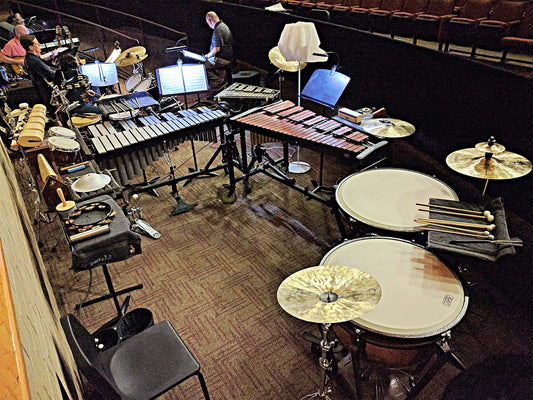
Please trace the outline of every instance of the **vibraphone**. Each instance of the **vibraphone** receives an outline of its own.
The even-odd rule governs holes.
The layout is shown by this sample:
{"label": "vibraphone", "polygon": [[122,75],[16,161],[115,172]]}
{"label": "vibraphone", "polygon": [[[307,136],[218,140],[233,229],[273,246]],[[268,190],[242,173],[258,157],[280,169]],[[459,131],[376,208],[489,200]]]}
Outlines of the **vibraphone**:
{"label": "vibraphone", "polygon": [[[364,162],[371,163],[385,157],[388,151],[388,142],[384,141],[373,143],[363,129],[353,124],[345,123],[338,120],[319,115],[312,111],[296,105],[291,101],[284,100],[263,107],[259,107],[233,117],[231,121],[237,124],[240,128],[255,131],[259,133],[287,143],[308,148],[321,153],[327,153],[344,159],[348,161],[355,158],[355,162],[360,164]],[[365,159],[371,155],[370,159]]]}
{"label": "vibraphone", "polygon": [[94,158],[102,169],[111,169],[115,180],[124,185],[141,173],[171,147],[188,140],[196,140],[217,142],[217,128],[225,122],[226,114],[220,110],[212,110],[206,107],[200,107],[195,110],[183,110],[176,113],[163,113],[159,116],[151,115],[126,120],[110,121],[88,126],[81,134],[90,153],[89,157]]}
{"label": "vibraphone", "polygon": [[236,100],[255,100],[269,102],[278,99],[280,94],[279,90],[262,87],[236,82],[213,97],[219,101]]}

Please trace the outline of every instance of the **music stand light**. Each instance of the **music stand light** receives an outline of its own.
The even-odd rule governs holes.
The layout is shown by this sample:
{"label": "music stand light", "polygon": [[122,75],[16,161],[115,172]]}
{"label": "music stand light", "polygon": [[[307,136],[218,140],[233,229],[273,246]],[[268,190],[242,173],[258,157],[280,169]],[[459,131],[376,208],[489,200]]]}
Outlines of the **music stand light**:
{"label": "music stand light", "polygon": [[[278,42],[278,46],[281,53],[287,61],[298,61],[298,91],[297,102],[300,106],[301,90],[301,63],[320,62],[327,61],[328,57],[327,53],[319,47],[320,41],[314,23],[301,21],[291,24],[286,24]],[[289,163],[289,172],[294,173],[304,173],[310,170],[310,164],[300,161],[299,156],[299,147],[297,147],[297,161]]]}

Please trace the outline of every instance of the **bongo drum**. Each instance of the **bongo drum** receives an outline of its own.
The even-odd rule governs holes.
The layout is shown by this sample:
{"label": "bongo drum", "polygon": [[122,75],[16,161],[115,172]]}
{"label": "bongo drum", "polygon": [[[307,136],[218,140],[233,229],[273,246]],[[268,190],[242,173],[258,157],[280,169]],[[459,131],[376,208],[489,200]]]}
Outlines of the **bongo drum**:
{"label": "bongo drum", "polygon": [[438,258],[423,247],[402,239],[376,236],[347,241],[330,250],[321,261],[320,265],[342,265],[355,267],[373,276],[381,286],[382,296],[379,303],[373,310],[349,323],[352,332],[363,332],[366,341],[365,350],[368,359],[390,366],[399,367],[408,365],[426,347],[439,339],[441,334],[453,328],[465,315],[468,304],[468,297],[460,278]]}
{"label": "bongo drum", "polygon": [[419,211],[416,203],[428,204],[430,198],[458,200],[458,196],[448,185],[433,177],[416,171],[392,168],[378,168],[355,173],[343,179],[337,187],[335,195],[337,203],[343,212],[353,219],[372,227],[386,230],[404,232],[420,232],[419,224],[413,222],[416,218],[428,216]]}
{"label": "bongo drum", "polygon": [[47,139],[53,161],[58,165],[65,165],[70,164],[78,160],[79,155],[80,145],[76,140],[64,137],[58,136],[54,136]]}

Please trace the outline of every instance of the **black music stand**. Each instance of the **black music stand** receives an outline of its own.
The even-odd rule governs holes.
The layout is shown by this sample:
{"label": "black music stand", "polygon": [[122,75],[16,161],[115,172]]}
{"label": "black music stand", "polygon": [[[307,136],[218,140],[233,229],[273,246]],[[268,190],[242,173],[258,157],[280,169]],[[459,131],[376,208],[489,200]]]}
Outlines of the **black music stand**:
{"label": "black music stand", "polygon": [[[333,109],[350,81],[350,77],[336,71],[337,66],[334,66],[331,70],[327,69],[319,69],[315,70],[301,93],[301,98],[315,102]],[[312,192],[331,189],[322,186],[323,168],[323,154],[321,151],[320,156],[319,175],[318,182],[313,182],[316,187]]]}

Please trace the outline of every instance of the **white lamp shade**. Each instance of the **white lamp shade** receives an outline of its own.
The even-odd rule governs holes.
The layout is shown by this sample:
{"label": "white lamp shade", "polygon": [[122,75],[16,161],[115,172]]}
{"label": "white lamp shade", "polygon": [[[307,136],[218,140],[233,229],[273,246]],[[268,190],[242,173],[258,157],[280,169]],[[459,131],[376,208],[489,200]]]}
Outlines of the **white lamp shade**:
{"label": "white lamp shade", "polygon": [[[287,61],[314,62],[320,62],[327,61],[328,57],[326,52],[319,47],[320,41],[315,25],[310,22],[300,22],[285,25],[278,43],[280,51]],[[322,54],[322,56],[313,55],[315,54]]]}

